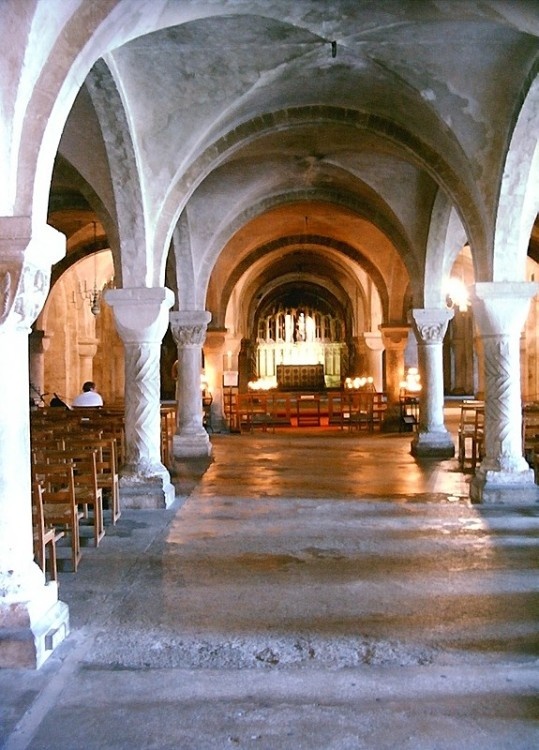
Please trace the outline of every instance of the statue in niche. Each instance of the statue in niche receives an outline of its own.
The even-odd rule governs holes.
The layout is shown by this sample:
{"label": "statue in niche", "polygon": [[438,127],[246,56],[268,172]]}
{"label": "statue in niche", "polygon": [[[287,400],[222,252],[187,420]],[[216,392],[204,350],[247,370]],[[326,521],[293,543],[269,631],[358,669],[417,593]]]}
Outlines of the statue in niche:
{"label": "statue in niche", "polygon": [[300,312],[298,315],[296,324],[295,335],[295,341],[299,343],[305,341],[305,316],[303,312]]}

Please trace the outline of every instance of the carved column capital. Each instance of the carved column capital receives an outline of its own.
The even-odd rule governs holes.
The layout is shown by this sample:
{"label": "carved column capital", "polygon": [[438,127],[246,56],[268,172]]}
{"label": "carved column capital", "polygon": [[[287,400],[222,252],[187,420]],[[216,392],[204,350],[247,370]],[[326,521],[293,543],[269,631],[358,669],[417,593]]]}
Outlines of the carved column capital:
{"label": "carved column capital", "polygon": [[205,349],[208,349],[214,351],[221,351],[225,343],[226,337],[226,329],[210,329],[206,331],[204,345]]}
{"label": "carved column capital", "polygon": [[29,332],[44,304],[50,288],[51,265],[59,260],[65,253],[65,236],[45,224],[39,231],[31,230],[30,221],[23,217],[5,217],[0,219],[0,328],[16,328]]}
{"label": "carved column capital", "polygon": [[427,309],[414,309],[410,311],[410,321],[419,344],[429,345],[442,344],[447,328],[449,321],[454,317],[454,311],[446,308],[431,308]]}
{"label": "carved column capital", "polygon": [[393,326],[389,325],[380,325],[379,329],[382,335],[383,344],[386,350],[398,351],[402,351],[406,348],[410,326],[406,325]]}
{"label": "carved column capital", "polygon": [[165,287],[135,287],[137,288],[117,289],[106,290],[104,296],[106,301],[113,309],[117,330],[124,343],[156,343],[160,344],[168,326],[168,311],[174,302],[174,296],[172,291]]}
{"label": "carved column capital", "polygon": [[539,292],[539,283],[527,282],[481,282],[474,285],[471,296],[473,312],[480,331],[483,337],[504,335],[511,336],[515,335],[520,336],[528,314],[530,299]]}
{"label": "carved column capital", "polygon": [[48,333],[41,329],[32,329],[29,338],[29,343],[30,351],[35,354],[43,354],[48,351],[53,333]]}
{"label": "carved column capital", "polygon": [[169,314],[170,325],[173,336],[178,348],[199,347],[203,345],[206,337],[207,327],[211,319],[211,313],[207,311],[182,311]]}
{"label": "carved column capital", "polygon": [[78,348],[78,352],[81,357],[88,357],[92,358],[96,356],[99,340],[94,338],[93,338],[79,340],[77,344]]}
{"label": "carved column capital", "polygon": [[383,338],[381,331],[366,331],[357,338],[361,339],[362,338],[366,348],[372,351],[376,352],[383,351],[384,347]]}

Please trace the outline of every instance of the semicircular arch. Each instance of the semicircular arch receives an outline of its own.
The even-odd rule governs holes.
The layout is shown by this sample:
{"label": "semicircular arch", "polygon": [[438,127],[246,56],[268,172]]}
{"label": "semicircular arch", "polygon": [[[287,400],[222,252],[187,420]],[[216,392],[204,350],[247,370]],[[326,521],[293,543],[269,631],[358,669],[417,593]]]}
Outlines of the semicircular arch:
{"label": "semicircular arch", "polygon": [[507,281],[525,281],[526,257],[534,223],[539,212],[539,79],[537,75],[539,68],[539,59],[523,87],[522,105],[515,117],[515,123],[506,157],[499,195],[491,276],[486,278],[478,277],[478,280]]}
{"label": "semicircular arch", "polygon": [[247,207],[236,215],[228,225],[212,239],[205,257],[205,265],[207,277],[200,276],[198,280],[201,285],[207,285],[212,270],[232,236],[249,222],[278,207],[310,202],[323,203],[345,209],[367,221],[379,230],[396,249],[413,283],[420,285],[423,277],[423,272],[412,249],[412,245],[403,227],[391,209],[376,192],[367,186],[369,194],[360,196],[345,192],[321,187],[292,191],[282,194],[273,194]]}
{"label": "semicircular arch", "polygon": [[285,249],[295,248],[299,245],[319,246],[325,252],[332,250],[342,255],[362,267],[371,278],[380,298],[384,320],[388,320],[390,316],[389,307],[389,292],[383,276],[370,260],[359,252],[360,251],[343,242],[327,237],[315,235],[297,235],[293,236],[282,237],[255,248],[234,267],[220,290],[219,295],[215,295],[216,309],[212,309],[215,325],[224,326],[226,311],[234,289],[241,278],[258,261],[265,256],[276,253]]}
{"label": "semicircular arch", "polygon": [[270,132],[297,127],[310,123],[315,126],[322,123],[340,123],[355,133],[368,133],[381,142],[390,143],[409,159],[427,172],[447,193],[458,210],[470,241],[475,247],[485,248],[487,244],[484,216],[479,207],[480,200],[465,156],[456,142],[451,140],[454,164],[450,164],[448,158],[411,132],[391,120],[365,112],[321,105],[306,107],[297,107],[270,113],[263,118],[255,118],[239,125],[210,146],[183,171],[171,185],[158,217],[155,237],[158,246],[167,247],[173,230],[169,217],[176,223],[189,198],[209,173],[239,151],[243,145],[248,144]]}

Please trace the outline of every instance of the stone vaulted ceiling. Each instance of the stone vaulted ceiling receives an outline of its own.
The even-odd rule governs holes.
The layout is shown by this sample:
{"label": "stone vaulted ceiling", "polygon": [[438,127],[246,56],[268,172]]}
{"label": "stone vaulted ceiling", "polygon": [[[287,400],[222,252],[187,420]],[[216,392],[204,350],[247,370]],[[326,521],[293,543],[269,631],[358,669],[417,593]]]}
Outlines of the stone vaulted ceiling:
{"label": "stone vaulted ceiling", "polygon": [[487,277],[504,157],[527,80],[534,76],[538,47],[539,5],[531,2],[362,1],[230,2],[172,2],[156,4],[136,2],[120,3],[122,24],[112,24],[108,42],[78,94],[63,132],[50,202],[62,207],[54,225],[69,232],[74,212],[85,212],[81,198],[98,212],[106,231],[119,227],[110,242],[126,284],[161,284],[174,227],[178,227],[174,249],[179,306],[211,308],[216,325],[224,325],[226,306],[236,284],[252,296],[274,272],[284,278],[297,267],[298,258],[320,286],[334,273],[346,295],[364,284],[360,273],[366,273],[377,288],[386,321],[402,319],[410,295],[422,305],[424,273],[433,207],[441,193],[458,214],[463,238],[468,239],[476,255],[476,271]]}

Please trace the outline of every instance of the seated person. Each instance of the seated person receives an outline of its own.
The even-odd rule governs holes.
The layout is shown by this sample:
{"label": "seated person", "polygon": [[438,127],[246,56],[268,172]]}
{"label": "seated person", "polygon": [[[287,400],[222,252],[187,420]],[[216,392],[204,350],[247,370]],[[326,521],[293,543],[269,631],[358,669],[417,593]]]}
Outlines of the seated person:
{"label": "seated person", "polygon": [[103,400],[100,394],[95,390],[96,386],[94,382],[90,381],[86,381],[82,387],[82,392],[73,400],[72,405],[74,407],[94,407],[103,406]]}

